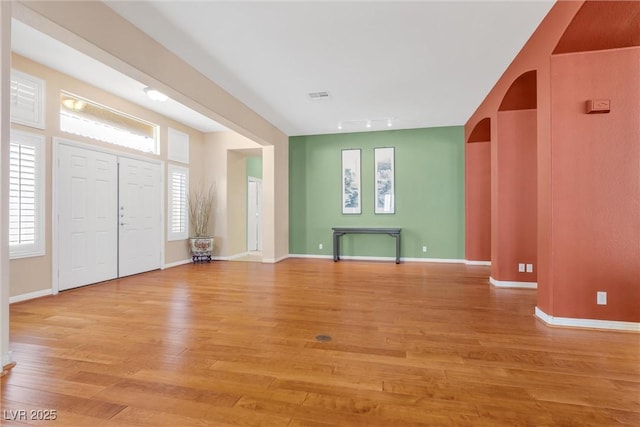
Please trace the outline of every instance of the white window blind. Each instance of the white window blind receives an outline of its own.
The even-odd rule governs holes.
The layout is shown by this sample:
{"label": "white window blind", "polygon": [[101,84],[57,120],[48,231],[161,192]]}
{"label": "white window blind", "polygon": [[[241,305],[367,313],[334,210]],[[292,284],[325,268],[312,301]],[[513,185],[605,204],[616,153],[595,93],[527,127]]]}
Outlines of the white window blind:
{"label": "white window blind", "polygon": [[169,192],[168,196],[169,202],[168,240],[182,240],[188,238],[188,208],[187,204],[188,184],[188,169],[186,168],[174,165],[168,165],[169,185]]}
{"label": "white window blind", "polygon": [[44,129],[44,90],[45,84],[44,80],[16,70],[11,70],[11,76],[10,99],[10,116],[12,122],[41,129]]}
{"label": "white window blind", "polygon": [[10,137],[9,175],[9,242],[11,258],[17,258],[44,255],[44,223],[43,194],[44,190],[43,173],[44,162],[43,155],[44,136],[13,130]]}

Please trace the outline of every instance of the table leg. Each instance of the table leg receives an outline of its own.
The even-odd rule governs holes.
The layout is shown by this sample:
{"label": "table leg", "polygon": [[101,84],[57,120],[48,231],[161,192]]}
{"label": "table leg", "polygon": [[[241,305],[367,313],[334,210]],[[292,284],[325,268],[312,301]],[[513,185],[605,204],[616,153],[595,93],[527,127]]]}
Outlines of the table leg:
{"label": "table leg", "polygon": [[334,232],[333,237],[333,259],[336,263],[339,259],[339,234]]}
{"label": "table leg", "polygon": [[398,264],[400,263],[400,259],[401,253],[400,254],[401,242],[401,238],[400,234],[397,234],[396,237],[396,264]]}

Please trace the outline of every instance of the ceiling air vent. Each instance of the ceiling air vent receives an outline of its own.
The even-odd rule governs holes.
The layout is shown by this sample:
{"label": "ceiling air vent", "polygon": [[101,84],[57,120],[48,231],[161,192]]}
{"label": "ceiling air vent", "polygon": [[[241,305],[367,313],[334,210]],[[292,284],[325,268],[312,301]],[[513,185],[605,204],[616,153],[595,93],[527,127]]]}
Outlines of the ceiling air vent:
{"label": "ceiling air vent", "polygon": [[329,99],[330,95],[329,92],[325,91],[321,91],[317,92],[312,92],[308,94],[309,98],[312,100],[322,100]]}

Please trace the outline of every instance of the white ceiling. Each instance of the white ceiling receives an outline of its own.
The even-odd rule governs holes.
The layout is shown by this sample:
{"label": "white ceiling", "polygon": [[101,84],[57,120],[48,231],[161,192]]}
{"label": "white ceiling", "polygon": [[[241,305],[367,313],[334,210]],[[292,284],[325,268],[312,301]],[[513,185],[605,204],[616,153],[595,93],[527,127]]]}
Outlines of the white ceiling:
{"label": "white ceiling", "polygon": [[[388,129],[386,119],[392,118],[393,128],[419,128],[464,124],[493,86],[552,6],[554,1],[372,1],[281,1],[175,1],[106,1],[110,7],[289,135],[306,135],[368,130],[365,121],[372,120],[371,130]],[[114,71],[98,70],[98,62],[89,74],[83,65],[81,77],[70,64],[71,52],[55,40],[43,50],[39,43],[19,41],[25,36],[17,26],[14,48],[22,54],[59,70],[64,64],[53,64],[58,49],[66,49],[66,72],[122,96],[132,93],[133,83]],[[208,119],[187,114],[188,118],[169,111],[164,113],[188,124],[204,121],[195,128],[214,126]],[[308,92],[329,91],[328,100],[311,101]],[[126,90],[118,86],[130,84]],[[131,100],[141,104],[147,100]],[[344,130],[337,130],[341,121]]]}

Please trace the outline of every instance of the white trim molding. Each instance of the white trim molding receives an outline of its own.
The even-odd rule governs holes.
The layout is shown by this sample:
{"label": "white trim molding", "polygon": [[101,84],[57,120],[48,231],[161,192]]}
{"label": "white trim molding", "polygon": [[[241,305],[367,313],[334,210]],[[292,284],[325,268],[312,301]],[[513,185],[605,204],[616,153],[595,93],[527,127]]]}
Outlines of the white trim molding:
{"label": "white trim molding", "polygon": [[249,255],[251,253],[247,252],[243,252],[245,253],[239,253],[234,255],[226,256],[216,256],[212,257],[212,260],[225,261],[230,261],[242,258]]}
{"label": "white trim molding", "polygon": [[53,294],[52,289],[45,289],[43,290],[37,291],[10,297],[9,302],[11,304],[24,301],[51,295]]}
{"label": "white trim molding", "polygon": [[289,255],[285,255],[277,258],[267,258],[263,259],[262,263],[277,263],[287,259],[291,256]]}
{"label": "white trim molding", "polygon": [[171,268],[183,265],[188,264],[193,262],[192,259],[187,259],[179,261],[178,261],[166,264],[165,264],[160,268],[163,270],[169,268]]}
{"label": "white trim molding", "polygon": [[491,266],[491,261],[485,261],[469,260],[465,260],[464,263],[468,265],[488,266]]}
{"label": "white trim molding", "polygon": [[[433,263],[453,263],[464,264],[466,260],[460,259],[428,258],[410,258],[400,257],[401,262],[410,262]],[[395,262],[396,258],[394,257],[385,257],[363,256],[350,256],[340,255],[340,260],[374,261],[388,261]],[[324,259],[333,259],[332,255],[299,254],[289,254],[290,258]]]}
{"label": "white trim molding", "polygon": [[294,258],[315,259],[333,259],[332,255],[325,255],[305,254],[289,254],[288,258]]}
{"label": "white trim molding", "polygon": [[12,351],[8,351],[7,353],[1,355],[0,368],[4,368],[4,367],[13,363],[13,353]]}
{"label": "white trim molding", "polygon": [[[466,263],[464,259],[457,259],[435,258],[401,258],[401,261],[417,262],[428,263],[449,263],[462,264]],[[390,260],[395,260],[395,258],[390,258]]]}
{"label": "white trim molding", "polygon": [[501,281],[497,280],[490,276],[489,281],[493,286],[503,288],[512,288],[533,289],[537,289],[537,282],[529,282],[507,281]]}
{"label": "white trim molding", "polygon": [[636,322],[616,321],[609,320],[587,319],[556,317],[547,314],[538,307],[535,307],[535,316],[550,326],[597,329],[637,332],[640,333],[640,323]]}

